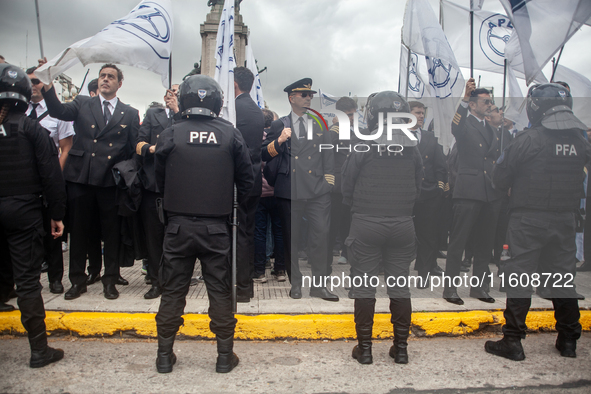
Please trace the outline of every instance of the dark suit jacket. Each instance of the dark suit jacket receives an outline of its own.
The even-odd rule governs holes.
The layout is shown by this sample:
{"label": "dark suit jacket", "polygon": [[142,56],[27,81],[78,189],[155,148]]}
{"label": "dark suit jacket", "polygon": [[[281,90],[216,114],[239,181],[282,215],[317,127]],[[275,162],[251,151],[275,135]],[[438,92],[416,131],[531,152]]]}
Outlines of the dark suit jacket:
{"label": "dark suit jacket", "polygon": [[422,186],[420,195],[418,200],[421,201],[436,197],[442,194],[447,178],[447,165],[442,146],[439,143],[433,132],[421,129],[421,140],[418,146],[422,159],[423,163],[424,176],[422,180]]}
{"label": "dark suit jacket", "polygon": [[452,133],[456,139],[458,154],[458,172],[454,187],[453,198],[469,199],[487,202],[494,201],[502,197],[503,193],[493,189],[491,181],[492,168],[500,155],[500,147],[499,134],[487,122],[485,127],[473,116],[468,116],[468,109],[460,105],[457,110],[452,123]]}
{"label": "dark suit jacket", "polygon": [[64,168],[64,179],[71,182],[102,187],[116,186],[111,169],[117,163],[132,158],[139,126],[139,114],[137,110],[119,100],[108,125],[105,124],[99,96],[91,98],[86,96],[78,96],[71,102],[62,104],[57,97],[53,88],[47,92],[43,91],[49,114],[57,119],[75,122],[76,135]]}
{"label": "dark suit jacket", "polygon": [[261,153],[261,147],[263,139],[264,123],[264,116],[261,110],[247,93],[243,93],[237,97],[235,101],[236,115],[236,127],[241,133],[249,149],[251,158],[253,165],[255,184],[251,194],[260,196],[262,191]]}
{"label": "dark suit jacket", "polygon": [[313,126],[312,141],[305,138],[298,140],[295,135],[295,130],[293,130],[292,137],[281,145],[276,141],[285,127],[291,128],[291,114],[277,120],[272,123],[267,137],[262,146],[262,160],[266,162],[273,159],[281,160],[274,188],[275,197],[298,200],[305,199],[311,199],[330,192],[334,185],[334,155],[333,150],[328,150],[319,151],[319,144],[331,144],[330,132],[314,122]]}
{"label": "dark suit jacket", "polygon": [[[141,156],[141,161],[140,178],[145,189],[154,192],[160,192],[157,188],[155,176],[154,161],[154,154],[149,152],[149,148],[157,143],[159,136],[163,130],[171,126],[173,122],[167,115],[165,109],[161,108],[150,108],[147,111],[144,119],[139,129],[136,147],[135,148],[136,153]],[[180,119],[180,112],[175,115],[175,120]]]}

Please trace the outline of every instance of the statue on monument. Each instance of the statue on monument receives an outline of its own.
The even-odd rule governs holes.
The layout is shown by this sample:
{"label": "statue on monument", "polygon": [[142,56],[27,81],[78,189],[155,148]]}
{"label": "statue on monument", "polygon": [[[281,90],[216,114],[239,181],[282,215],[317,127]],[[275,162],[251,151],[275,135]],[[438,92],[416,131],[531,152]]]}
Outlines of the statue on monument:
{"label": "statue on monument", "polygon": [[201,67],[199,62],[195,62],[197,63],[194,63],[194,69],[190,71],[187,75],[183,77],[183,80],[191,76],[201,74]]}

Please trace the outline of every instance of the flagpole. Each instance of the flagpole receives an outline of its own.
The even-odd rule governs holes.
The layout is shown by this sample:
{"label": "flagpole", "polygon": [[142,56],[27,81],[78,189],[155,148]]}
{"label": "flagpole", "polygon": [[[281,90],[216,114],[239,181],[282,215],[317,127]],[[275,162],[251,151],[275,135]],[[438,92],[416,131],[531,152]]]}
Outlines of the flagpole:
{"label": "flagpole", "polygon": [[503,92],[502,105],[503,111],[501,127],[501,138],[500,142],[501,148],[501,155],[503,151],[504,133],[504,131],[505,110],[506,98],[506,91],[507,69],[507,60],[505,57],[504,62],[503,84]]}
{"label": "flagpole", "polygon": [[41,28],[40,21],[40,15],[39,11],[38,0],[35,0],[36,16],[38,29],[39,41],[41,57],[43,60],[44,56]]}
{"label": "flagpole", "polygon": [[169,85],[168,89],[171,89],[172,87],[172,53],[171,51],[169,58],[169,79]]}
{"label": "flagpole", "polygon": [[470,78],[473,78],[473,69],[474,69],[473,65],[474,61],[473,56],[473,43],[474,39],[473,34],[473,29],[474,13],[471,9],[470,14]]}
{"label": "flagpole", "polygon": [[557,67],[564,48],[564,45],[563,45],[560,50],[559,54],[556,60],[556,62],[553,61],[553,70],[552,75],[550,80],[551,84],[554,80],[554,78],[556,70]]}

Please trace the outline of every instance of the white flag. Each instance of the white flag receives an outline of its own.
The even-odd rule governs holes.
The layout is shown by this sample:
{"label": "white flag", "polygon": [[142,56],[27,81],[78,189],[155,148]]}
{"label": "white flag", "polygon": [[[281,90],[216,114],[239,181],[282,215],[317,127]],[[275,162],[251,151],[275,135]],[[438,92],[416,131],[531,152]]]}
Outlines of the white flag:
{"label": "white flag", "polygon": [[536,76],[552,57],[591,16],[591,1],[587,0],[500,0],[508,15],[511,19],[514,27],[518,34],[521,50],[523,56],[526,81],[528,85],[534,80]]}
{"label": "white flag", "polygon": [[[318,89],[318,93],[320,105],[319,111],[326,121],[329,126],[333,124],[332,121],[336,116],[335,109],[336,111],[336,102],[341,98],[327,93],[321,89]],[[357,98],[358,97],[350,97],[357,102],[358,106],[357,112],[359,117],[358,120],[358,128],[366,128],[367,124],[365,121],[365,115]]]}
{"label": "white flag", "polygon": [[473,11],[480,11],[482,8],[484,1],[485,0],[470,0],[470,10]]}
{"label": "white flag", "polygon": [[509,97],[507,98],[506,107],[504,113],[504,117],[514,122],[517,130],[520,131],[529,126],[529,121],[527,115],[524,95],[519,85],[512,67],[507,67],[507,81]]}
{"label": "white flag", "polygon": [[571,94],[573,98],[573,112],[587,127],[591,127],[591,111],[589,111],[591,102],[591,81],[586,77],[568,68],[558,64],[554,77],[554,81],[563,81],[569,84]]}
{"label": "white flag", "polygon": [[[417,75],[423,82],[422,98],[430,98],[424,103],[433,111],[435,134],[446,150],[450,148],[453,138],[451,131],[451,123],[464,88],[464,80],[454,54],[432,8],[427,0],[408,0],[402,30],[402,45],[407,47],[411,52],[411,60],[416,53]],[[400,77],[401,94],[405,94],[406,86],[411,87],[410,80]],[[406,60],[404,50],[401,56],[401,63]],[[400,73],[405,76],[406,68],[401,68]],[[421,91],[420,83],[413,87]],[[424,78],[426,74],[428,78],[428,86]],[[420,70],[427,70],[425,74]]]}
{"label": "white flag", "polygon": [[216,66],[214,78],[220,85],[223,91],[224,96],[221,117],[229,121],[236,126],[235,96],[234,85],[234,76],[233,71],[236,66],[234,54],[234,10],[235,0],[225,0],[224,7],[221,16],[217,34],[217,48],[215,56],[216,62]]}
{"label": "white flag", "polygon": [[172,48],[173,30],[173,18],[171,0],[143,0],[128,15],[113,22],[94,36],[76,42],[50,61],[35,71],[38,78],[45,83],[50,83],[54,78],[80,62],[85,66],[92,63],[111,63],[127,65],[154,72],[161,75],[163,86],[168,88],[169,70],[169,61]]}
{"label": "white flag", "polygon": [[248,34],[246,50],[246,67],[253,73],[254,77],[254,82],[250,92],[250,95],[254,102],[262,109],[265,107],[264,99],[263,94],[262,87],[254,55],[253,54],[252,47],[250,39],[250,34]]}

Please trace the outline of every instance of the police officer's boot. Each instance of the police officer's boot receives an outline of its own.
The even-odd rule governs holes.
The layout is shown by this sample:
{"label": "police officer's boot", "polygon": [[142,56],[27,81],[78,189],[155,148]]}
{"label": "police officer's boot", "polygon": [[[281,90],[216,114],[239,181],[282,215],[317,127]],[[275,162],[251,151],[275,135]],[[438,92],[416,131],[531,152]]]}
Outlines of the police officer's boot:
{"label": "police officer's boot", "polygon": [[355,311],[354,316],[355,320],[358,343],[353,349],[352,353],[352,357],[357,360],[361,364],[372,364],[373,360],[372,355],[372,334],[375,305],[376,300],[367,298],[357,298],[354,305]]}
{"label": "police officer's boot", "polygon": [[485,344],[485,351],[492,354],[516,361],[521,361],[525,359],[525,354],[521,342],[521,338],[516,336],[504,336],[502,340],[498,341],[487,341]]}
{"label": "police officer's boot", "polygon": [[64,355],[64,351],[61,349],[55,349],[48,346],[47,341],[47,333],[44,331],[34,337],[29,337],[29,341],[31,350],[30,367],[33,368],[41,368],[51,363],[56,362],[62,359]]}
{"label": "police officer's boot", "polygon": [[559,350],[562,357],[567,357],[576,358],[576,340],[566,340],[559,332],[556,342],[555,346],[557,350]]}
{"label": "police officer's boot", "polygon": [[394,325],[394,338],[393,345],[390,349],[389,356],[393,358],[395,363],[400,364],[408,364],[408,355],[407,350],[409,333],[410,327],[398,325]]}
{"label": "police officer's boot", "polygon": [[176,356],[173,351],[173,346],[175,338],[175,334],[168,337],[165,337],[159,334],[158,335],[158,347],[156,365],[158,373],[168,373],[172,372],[173,366],[176,362]]}
{"label": "police officer's boot", "polygon": [[233,351],[233,335],[225,339],[222,339],[218,336],[216,336],[217,344],[218,355],[216,365],[216,372],[221,373],[226,373],[231,372],[233,368],[237,366],[239,362],[239,358]]}

